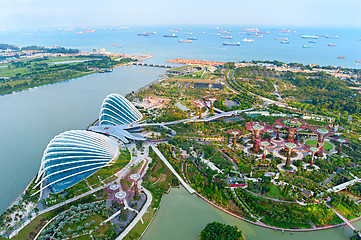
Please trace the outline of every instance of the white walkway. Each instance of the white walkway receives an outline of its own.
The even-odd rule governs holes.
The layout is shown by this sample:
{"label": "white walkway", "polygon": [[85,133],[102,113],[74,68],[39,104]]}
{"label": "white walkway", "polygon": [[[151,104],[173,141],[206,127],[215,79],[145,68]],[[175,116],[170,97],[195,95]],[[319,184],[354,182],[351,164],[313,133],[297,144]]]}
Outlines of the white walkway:
{"label": "white walkway", "polygon": [[166,165],[178,179],[188,192],[191,194],[195,193],[196,191],[187,184],[179,175],[172,166],[167,160],[161,152],[153,145],[152,146],[152,147],[155,152]]}
{"label": "white walkway", "polygon": [[146,189],[141,186],[140,185],[140,189],[145,192],[146,196],[147,196],[147,200],[143,207],[139,213],[127,227],[116,239],[116,240],[120,240],[124,238],[132,229],[141,219],[144,214],[147,210],[148,208],[151,204],[152,200],[152,196],[150,192]]}

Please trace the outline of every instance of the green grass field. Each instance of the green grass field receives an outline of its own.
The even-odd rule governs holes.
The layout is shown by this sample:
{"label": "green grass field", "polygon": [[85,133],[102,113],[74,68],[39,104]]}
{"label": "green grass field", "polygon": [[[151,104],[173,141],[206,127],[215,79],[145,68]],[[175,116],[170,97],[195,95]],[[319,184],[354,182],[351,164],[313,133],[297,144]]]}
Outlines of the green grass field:
{"label": "green grass field", "polygon": [[[311,147],[316,147],[317,145],[317,140],[309,140],[305,142],[305,144]],[[323,148],[328,151],[332,149],[333,147],[330,143],[326,142],[324,142],[324,144]]]}

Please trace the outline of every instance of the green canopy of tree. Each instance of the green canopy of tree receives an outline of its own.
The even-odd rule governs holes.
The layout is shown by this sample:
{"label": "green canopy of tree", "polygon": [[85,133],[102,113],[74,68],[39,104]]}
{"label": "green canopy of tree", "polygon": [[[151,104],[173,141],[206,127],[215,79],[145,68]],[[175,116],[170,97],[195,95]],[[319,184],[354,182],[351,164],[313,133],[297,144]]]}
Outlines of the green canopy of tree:
{"label": "green canopy of tree", "polygon": [[199,236],[199,240],[243,240],[245,239],[241,231],[235,226],[226,225],[215,221],[208,224],[207,225],[201,232]]}

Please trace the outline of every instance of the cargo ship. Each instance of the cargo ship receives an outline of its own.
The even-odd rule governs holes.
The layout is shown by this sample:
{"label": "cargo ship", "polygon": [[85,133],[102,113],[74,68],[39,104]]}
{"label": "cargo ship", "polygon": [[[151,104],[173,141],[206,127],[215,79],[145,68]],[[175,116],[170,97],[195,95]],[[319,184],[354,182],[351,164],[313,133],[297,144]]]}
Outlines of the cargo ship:
{"label": "cargo ship", "polygon": [[309,43],[316,43],[316,41],[309,41]]}
{"label": "cargo ship", "polygon": [[303,48],[312,48],[312,47],[307,45],[303,45]]}
{"label": "cargo ship", "polygon": [[144,36],[148,37],[150,35],[147,33],[139,33],[136,35],[140,36]]}
{"label": "cargo ship", "polygon": [[336,58],[340,59],[344,59],[346,57],[342,56],[339,56]]}
{"label": "cargo ship", "polygon": [[176,38],[178,38],[178,36],[174,34],[170,35],[163,35],[163,37]]}
{"label": "cargo ship", "polygon": [[328,44],[328,46],[333,46],[333,47],[337,45],[333,44],[329,43],[331,44]]}
{"label": "cargo ship", "polygon": [[318,39],[319,37],[319,36],[305,35],[303,35],[302,38],[314,39]]}
{"label": "cargo ship", "polygon": [[249,39],[246,38],[242,39],[242,42],[254,42],[254,39]]}
{"label": "cargo ship", "polygon": [[287,41],[281,41],[281,44],[289,44],[291,42]]}
{"label": "cargo ship", "polygon": [[333,36],[325,35],[326,38],[335,39],[339,38],[337,37],[339,36]]}
{"label": "cargo ship", "polygon": [[288,38],[276,38],[273,40],[280,41],[288,41]]}
{"label": "cargo ship", "polygon": [[197,38],[193,37],[187,37],[188,40],[197,40]]}
{"label": "cargo ship", "polygon": [[177,41],[180,43],[192,43],[192,41],[188,39],[186,40],[181,39]]}
{"label": "cargo ship", "polygon": [[233,37],[231,36],[221,36],[221,39],[233,39]]}
{"label": "cargo ship", "polygon": [[240,42],[231,43],[225,42],[222,44],[225,46],[240,46]]}

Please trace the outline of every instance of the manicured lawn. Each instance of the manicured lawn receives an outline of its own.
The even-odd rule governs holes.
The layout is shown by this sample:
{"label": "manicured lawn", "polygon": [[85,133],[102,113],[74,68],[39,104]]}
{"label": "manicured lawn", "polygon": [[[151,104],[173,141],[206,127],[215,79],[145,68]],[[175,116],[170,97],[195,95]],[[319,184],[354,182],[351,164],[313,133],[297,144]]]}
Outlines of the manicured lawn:
{"label": "manicured lawn", "polygon": [[284,197],[279,193],[279,189],[278,187],[274,185],[270,185],[269,187],[270,187],[269,197],[277,199],[284,199]]}
{"label": "manicured lawn", "polygon": [[[305,144],[311,147],[316,147],[317,145],[317,140],[309,140],[305,142]],[[326,150],[331,150],[333,147],[330,143],[326,142],[324,142],[324,144],[323,148]]]}
{"label": "manicured lawn", "polygon": [[148,212],[147,212],[143,215],[143,219],[144,223],[143,224],[140,220],[134,227],[127,235],[124,239],[126,240],[130,240],[139,238],[140,236],[146,228],[152,218],[154,213],[154,210],[151,205],[148,208]]}
{"label": "manicured lawn", "polygon": [[[48,212],[38,216],[24,228],[17,234],[19,235],[14,236],[12,239],[16,240],[20,240],[33,239],[38,232],[46,223],[46,218],[51,215],[51,212]],[[31,232],[33,237],[30,238],[30,234]]]}

